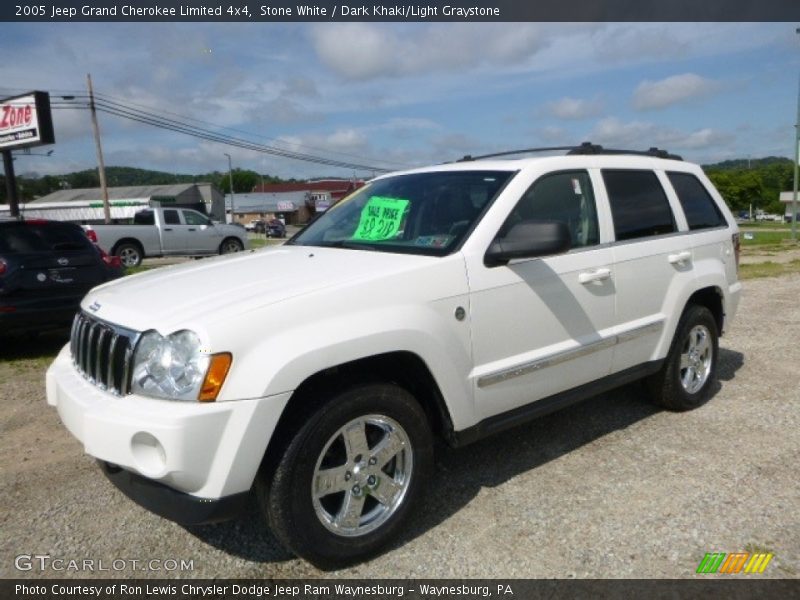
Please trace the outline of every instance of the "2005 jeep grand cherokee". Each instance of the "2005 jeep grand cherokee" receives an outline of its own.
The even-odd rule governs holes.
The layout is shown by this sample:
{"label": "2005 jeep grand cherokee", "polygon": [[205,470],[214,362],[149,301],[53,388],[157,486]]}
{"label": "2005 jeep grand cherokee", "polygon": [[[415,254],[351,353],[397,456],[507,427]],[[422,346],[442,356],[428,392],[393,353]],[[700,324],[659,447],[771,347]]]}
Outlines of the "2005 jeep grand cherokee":
{"label": "2005 jeep grand cherokee", "polygon": [[738,232],[732,215],[700,168],[657,149],[632,154],[584,144],[562,155],[515,159],[475,158],[378,177],[322,215],[283,246],[151,271],[98,287],[87,295],[75,320],[70,341],[47,372],[47,399],[117,487],[149,510],[183,523],[202,523],[234,515],[253,490],[273,532],[288,548],[322,568],[334,568],[373,556],[393,540],[430,482],[435,437],[459,446],[639,378],[646,378],[655,400],[678,412],[702,405],[709,397],[716,372],[719,338],[734,316],[742,288],[737,279]]}

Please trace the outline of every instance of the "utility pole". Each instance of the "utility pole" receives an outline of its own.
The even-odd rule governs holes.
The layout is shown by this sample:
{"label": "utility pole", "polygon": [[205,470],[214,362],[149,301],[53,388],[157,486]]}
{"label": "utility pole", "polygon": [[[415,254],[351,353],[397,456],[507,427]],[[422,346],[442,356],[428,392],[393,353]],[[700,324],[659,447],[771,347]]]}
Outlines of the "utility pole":
{"label": "utility pole", "polygon": [[109,198],[102,149],[101,145],[99,127],[97,117],[92,84],[91,75],[87,73],[87,84],[89,95],[90,109],[95,141],[98,164],[98,169],[103,203],[104,219],[106,224],[110,224],[111,220]]}
{"label": "utility pole", "polygon": [[2,150],[5,175],[7,196],[10,207],[10,217],[19,218],[19,207],[18,194],[15,173],[13,163],[12,150]]}
{"label": "utility pole", "polygon": [[227,153],[224,153],[228,160],[229,166],[229,179],[230,183],[231,205],[231,223],[235,223],[235,201],[233,185],[232,168],[232,162],[231,155]]}
{"label": "utility pole", "polygon": [[[797,117],[795,125],[794,154],[794,176],[793,191],[791,227],[791,237],[792,241],[797,241],[798,184],[798,164],[800,161],[800,77],[798,80],[798,96]],[[800,28],[796,28],[796,33],[800,35]]]}

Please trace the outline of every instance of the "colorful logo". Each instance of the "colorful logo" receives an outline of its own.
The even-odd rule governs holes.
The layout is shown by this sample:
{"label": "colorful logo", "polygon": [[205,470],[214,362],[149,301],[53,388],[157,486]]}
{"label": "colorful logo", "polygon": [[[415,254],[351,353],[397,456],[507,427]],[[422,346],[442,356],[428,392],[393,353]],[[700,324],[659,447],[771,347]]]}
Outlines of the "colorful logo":
{"label": "colorful logo", "polygon": [[696,573],[705,574],[714,574],[763,573],[767,566],[774,556],[772,553],[758,553],[741,552],[737,553],[706,553],[704,557],[697,568]]}

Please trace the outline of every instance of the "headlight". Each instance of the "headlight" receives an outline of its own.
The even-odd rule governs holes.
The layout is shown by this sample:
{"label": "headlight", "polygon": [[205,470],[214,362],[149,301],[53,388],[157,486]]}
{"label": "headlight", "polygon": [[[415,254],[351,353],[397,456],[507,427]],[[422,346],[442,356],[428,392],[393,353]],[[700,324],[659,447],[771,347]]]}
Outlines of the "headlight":
{"label": "headlight", "polygon": [[132,391],[143,395],[176,400],[197,401],[212,358],[208,353],[201,351],[201,344],[197,335],[191,331],[183,330],[165,337],[154,331],[146,332],[139,342],[135,351],[132,381]]}

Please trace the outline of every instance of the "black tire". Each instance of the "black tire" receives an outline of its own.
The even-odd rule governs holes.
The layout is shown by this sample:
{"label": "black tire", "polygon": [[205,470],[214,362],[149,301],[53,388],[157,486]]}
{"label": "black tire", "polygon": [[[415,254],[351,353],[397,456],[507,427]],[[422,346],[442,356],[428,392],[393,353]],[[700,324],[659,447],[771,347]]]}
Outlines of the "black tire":
{"label": "black tire", "polygon": [[232,253],[239,252],[243,251],[244,247],[243,243],[238,239],[233,237],[229,237],[224,239],[220,245],[219,252],[221,254],[227,254]]}
{"label": "black tire", "polygon": [[135,267],[141,265],[143,258],[143,252],[141,248],[137,243],[131,242],[122,242],[115,247],[113,254],[120,257],[122,263],[126,268]]}
{"label": "black tire", "polygon": [[[398,386],[386,384],[368,384],[347,389],[333,397],[307,418],[286,447],[276,465],[262,472],[257,483],[259,503],[275,535],[288,549],[322,569],[340,568],[379,554],[398,534],[413,505],[426,485],[432,470],[433,448],[431,431],[424,411],[412,395]],[[404,441],[397,451],[375,452],[381,447],[386,448],[390,439]],[[318,467],[339,476],[316,477]],[[353,441],[362,430],[366,447]],[[349,515],[345,509],[349,502],[357,508]],[[322,493],[312,493],[314,485],[322,486]],[[392,457],[381,467],[386,455]],[[351,440],[349,451],[345,440]]]}
{"label": "black tire", "polygon": [[[712,314],[706,307],[692,304],[686,308],[679,322],[669,353],[661,370],[647,380],[648,386],[655,401],[667,409],[675,411],[685,411],[697,408],[708,401],[713,390],[716,378],[719,349],[718,342],[719,333],[716,320]],[[705,338],[710,355],[706,358],[705,351],[695,352],[692,357],[691,347],[696,349],[702,345],[694,341]]]}

